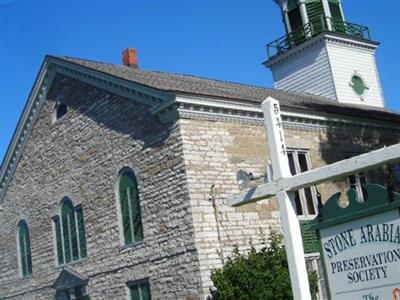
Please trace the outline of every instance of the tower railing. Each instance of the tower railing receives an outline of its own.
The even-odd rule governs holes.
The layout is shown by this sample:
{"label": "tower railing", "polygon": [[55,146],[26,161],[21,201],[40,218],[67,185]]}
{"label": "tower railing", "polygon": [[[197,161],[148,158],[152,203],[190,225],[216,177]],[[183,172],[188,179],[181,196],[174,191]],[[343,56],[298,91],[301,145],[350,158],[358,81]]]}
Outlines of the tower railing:
{"label": "tower railing", "polygon": [[[323,32],[334,32],[343,34],[362,39],[371,40],[369,29],[367,26],[360,25],[344,21],[340,19],[330,18],[321,16],[320,21],[312,21],[282,37],[267,44],[267,48],[268,58],[270,59],[287,52],[294,47]],[[330,24],[330,30],[328,24]]]}

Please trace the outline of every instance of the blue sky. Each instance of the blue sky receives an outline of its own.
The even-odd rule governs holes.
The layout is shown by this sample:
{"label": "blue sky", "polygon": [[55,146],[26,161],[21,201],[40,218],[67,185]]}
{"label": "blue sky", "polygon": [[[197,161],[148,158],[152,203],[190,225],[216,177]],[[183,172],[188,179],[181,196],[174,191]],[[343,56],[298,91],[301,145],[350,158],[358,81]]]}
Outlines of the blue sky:
{"label": "blue sky", "polygon": [[[0,0],[0,161],[2,160],[40,66],[46,54],[71,56],[115,63],[121,63],[121,51],[129,46],[138,50],[140,68],[189,74],[268,87],[273,87],[270,72],[260,64],[266,59],[265,44],[283,35],[284,31],[279,10],[272,0],[229,0],[198,0],[126,1],[122,0],[108,1],[56,1],[22,1]],[[387,107],[391,110],[400,111],[400,0],[342,0],[347,21],[369,26],[374,40],[382,43],[376,55]]]}

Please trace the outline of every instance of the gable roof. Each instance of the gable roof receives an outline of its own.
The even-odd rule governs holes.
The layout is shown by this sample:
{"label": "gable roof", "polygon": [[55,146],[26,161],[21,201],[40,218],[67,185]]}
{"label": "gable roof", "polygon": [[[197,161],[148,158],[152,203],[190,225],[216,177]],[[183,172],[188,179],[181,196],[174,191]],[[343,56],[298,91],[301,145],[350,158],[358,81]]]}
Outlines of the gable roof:
{"label": "gable roof", "polygon": [[60,290],[64,290],[75,287],[86,285],[88,281],[88,278],[67,267],[64,267],[57,278],[56,279],[52,286],[55,290],[59,291]]}
{"label": "gable roof", "polygon": [[[336,114],[340,120],[347,116],[351,119],[362,117],[362,124],[386,124],[387,127],[400,129],[400,114],[392,112],[382,108],[344,104],[323,97],[302,93],[298,93],[241,84],[192,76],[143,70],[125,66],[67,57],[46,56],[34,84],[25,107],[1,165],[0,172],[0,206],[2,203],[9,183],[14,173],[24,149],[27,139],[33,127],[39,112],[46,98],[47,93],[57,73],[86,82],[91,85],[105,89],[110,92],[141,102],[151,107],[153,113],[162,112],[178,101],[175,96],[190,96],[205,99],[211,98],[215,102],[221,102],[218,106],[226,107],[231,103],[235,103],[235,109],[244,110],[250,106],[252,111],[257,110],[261,119],[260,103],[269,96],[279,100],[283,113],[292,111],[299,112],[304,112],[304,115],[312,116],[314,111],[318,114]],[[380,122],[370,122],[371,118]]]}
{"label": "gable roof", "polygon": [[348,116],[374,118],[390,121],[400,122],[400,114],[382,108],[363,105],[356,105],[340,103],[324,97],[305,93],[292,92],[249,85],[186,75],[153,71],[149,71],[126,66],[68,57],[53,57],[67,62],[88,68],[142,85],[165,92],[169,92],[227,99],[252,102],[256,105],[258,105],[269,96],[279,100],[281,106],[288,108],[320,111],[325,113],[344,114]]}

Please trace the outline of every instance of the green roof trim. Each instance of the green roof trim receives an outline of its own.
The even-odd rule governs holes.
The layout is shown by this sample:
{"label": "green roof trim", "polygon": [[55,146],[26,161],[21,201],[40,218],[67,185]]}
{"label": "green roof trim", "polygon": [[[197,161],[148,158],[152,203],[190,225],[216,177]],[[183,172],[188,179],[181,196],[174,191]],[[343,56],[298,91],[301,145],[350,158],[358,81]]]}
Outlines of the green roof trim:
{"label": "green roof trim", "polygon": [[312,230],[324,228],[353,220],[362,218],[367,216],[385,212],[396,208],[400,208],[400,194],[394,191],[391,198],[387,189],[383,186],[376,184],[370,184],[366,186],[367,196],[364,202],[360,202],[357,197],[357,193],[354,189],[350,189],[347,193],[348,199],[348,205],[345,207],[341,207],[340,200],[341,193],[337,193],[331,196],[320,210],[320,214],[311,223]]}

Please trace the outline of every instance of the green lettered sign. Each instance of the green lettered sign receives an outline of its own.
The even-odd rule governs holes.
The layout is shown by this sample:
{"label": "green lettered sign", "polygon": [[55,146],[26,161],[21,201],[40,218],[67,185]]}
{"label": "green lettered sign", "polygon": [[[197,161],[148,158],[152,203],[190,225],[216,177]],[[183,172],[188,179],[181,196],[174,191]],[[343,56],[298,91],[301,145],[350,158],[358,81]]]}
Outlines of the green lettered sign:
{"label": "green lettered sign", "polygon": [[359,203],[356,199],[356,194],[352,189],[349,193],[349,205],[344,209],[338,204],[339,194],[332,196],[321,210],[321,217],[313,221],[313,226],[318,229],[321,245],[321,255],[324,262],[325,275],[328,283],[330,298],[343,300],[370,299],[378,300],[397,299],[400,287],[400,196],[396,193],[390,198],[385,188],[377,185],[371,185],[367,187],[368,197],[365,203]]}

